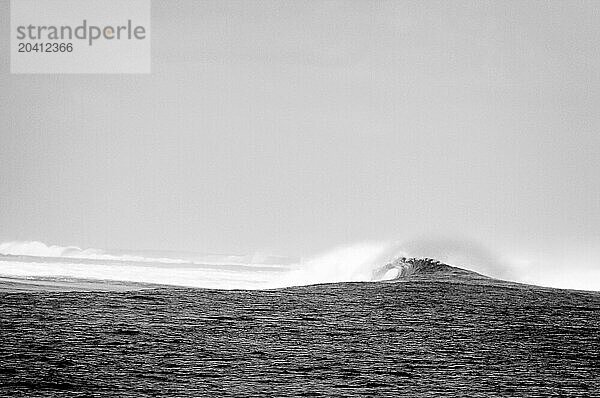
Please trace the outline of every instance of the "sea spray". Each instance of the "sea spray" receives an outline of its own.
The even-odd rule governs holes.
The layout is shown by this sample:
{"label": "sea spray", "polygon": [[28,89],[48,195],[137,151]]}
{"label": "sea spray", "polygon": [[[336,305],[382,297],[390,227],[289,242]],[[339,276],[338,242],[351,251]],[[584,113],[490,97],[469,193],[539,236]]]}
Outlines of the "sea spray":
{"label": "sea spray", "polygon": [[24,278],[67,278],[112,280],[193,287],[223,289],[263,289],[324,283],[351,282],[363,282],[394,278],[392,274],[374,277],[374,270],[394,258],[398,253],[397,244],[372,242],[338,247],[328,252],[294,263],[284,261],[280,264],[261,264],[256,261],[263,257],[251,256],[252,261],[242,262],[243,256],[222,256],[219,262],[213,254],[211,262],[178,258],[155,258],[129,254],[121,255],[110,254],[98,249],[82,249],[73,246],[65,247],[45,244],[41,242],[8,242],[0,244],[0,276]]}

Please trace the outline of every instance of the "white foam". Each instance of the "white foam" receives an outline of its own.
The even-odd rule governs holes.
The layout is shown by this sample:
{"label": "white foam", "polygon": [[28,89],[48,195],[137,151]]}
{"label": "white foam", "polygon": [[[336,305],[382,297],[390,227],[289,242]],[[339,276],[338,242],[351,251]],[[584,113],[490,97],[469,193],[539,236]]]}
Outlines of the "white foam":
{"label": "white foam", "polygon": [[468,250],[456,250],[456,244],[448,245],[451,250],[440,250],[438,244],[429,250],[423,247],[405,252],[397,241],[370,242],[341,246],[302,261],[291,262],[286,258],[262,255],[212,255],[200,256],[193,259],[183,256],[158,257],[129,254],[115,255],[96,249],[82,249],[77,247],[49,245],[39,242],[6,242],[0,244],[0,276],[28,278],[45,277],[111,280],[221,289],[262,289],[325,283],[350,282],[362,282],[395,279],[399,274],[398,269],[390,269],[383,273],[375,271],[385,264],[400,256],[434,257],[445,263],[489,275],[516,281],[553,287],[600,290],[600,279],[592,251],[579,250],[579,256],[569,255],[563,261],[557,255],[532,261],[523,260],[511,261],[489,255],[482,256],[479,250],[468,249],[473,246],[466,245]]}
{"label": "white foam", "polygon": [[[72,246],[65,247],[45,244],[41,242],[8,242],[0,244],[0,254],[7,256],[28,256],[23,258],[6,257],[0,258],[0,275],[25,278],[42,277],[113,280],[194,287],[225,289],[262,289],[325,283],[364,281],[373,281],[373,269],[391,258],[389,243],[367,243],[340,247],[309,259],[291,264],[272,264],[272,256],[257,255],[247,256],[223,256],[222,260],[233,259],[238,261],[206,262],[185,260],[178,258],[156,258],[131,255],[113,255],[97,249],[82,249]],[[244,257],[248,258],[248,262],[238,262]],[[269,259],[263,264],[259,263],[260,259]]]}

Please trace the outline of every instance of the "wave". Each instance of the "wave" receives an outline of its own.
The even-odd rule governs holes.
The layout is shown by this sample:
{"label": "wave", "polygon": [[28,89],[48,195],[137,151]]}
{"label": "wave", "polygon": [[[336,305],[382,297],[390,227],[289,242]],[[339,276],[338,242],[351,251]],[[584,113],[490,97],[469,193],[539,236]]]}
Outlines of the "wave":
{"label": "wave", "polygon": [[[425,275],[433,270],[446,272],[446,276],[454,276],[464,279],[478,278],[482,276],[466,270],[475,271],[494,278],[551,287],[600,290],[600,271],[590,265],[595,261],[591,250],[581,250],[568,258],[568,262],[558,261],[549,254],[536,262],[498,256],[484,247],[468,241],[441,239],[424,239],[400,243],[396,241],[362,243],[337,247],[329,251],[305,259],[261,254],[240,255],[230,254],[179,253],[159,251],[129,252],[108,252],[97,249],[84,249],[74,246],[57,246],[35,241],[31,242],[16,241],[0,243],[0,277],[29,278],[69,278],[157,284],[215,289],[265,289],[325,283],[383,281]],[[444,264],[461,268],[444,269]],[[425,258],[435,258],[443,263],[436,262]]]}
{"label": "wave", "polygon": [[108,254],[99,249],[84,249],[74,246],[68,246],[48,245],[42,242],[36,241],[14,241],[8,242],[0,243],[0,255],[25,256],[36,257],[59,258],[71,258],[80,259],[103,260],[128,261],[146,262],[151,261],[157,262],[176,263],[185,262],[184,260],[167,258],[150,258],[134,255],[114,255]]}

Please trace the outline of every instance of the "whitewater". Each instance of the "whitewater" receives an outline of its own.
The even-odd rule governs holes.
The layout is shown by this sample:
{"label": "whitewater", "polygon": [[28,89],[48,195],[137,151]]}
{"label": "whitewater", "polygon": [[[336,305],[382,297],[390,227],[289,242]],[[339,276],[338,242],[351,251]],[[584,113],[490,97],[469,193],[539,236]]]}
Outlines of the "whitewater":
{"label": "whitewater", "polygon": [[398,275],[393,271],[381,273],[375,272],[383,265],[404,254],[390,243],[365,243],[341,247],[305,260],[295,260],[284,257],[257,255],[230,255],[162,256],[158,257],[135,254],[113,254],[97,249],[83,249],[73,246],[64,247],[37,242],[6,242],[0,244],[0,277],[31,279],[44,278],[117,281],[216,289],[267,289],[325,283],[350,282],[366,282],[393,279]]}
{"label": "whitewater", "polygon": [[115,281],[128,283],[155,284],[214,289],[269,289],[327,283],[352,282],[374,282],[394,279],[398,277],[400,270],[391,268],[381,273],[383,267],[400,257],[433,258],[449,265],[480,273],[493,278],[550,287],[590,290],[600,290],[600,270],[591,266],[580,266],[591,262],[585,258],[565,262],[549,256],[536,265],[523,260],[502,258],[472,244],[443,242],[441,251],[438,243],[424,248],[395,241],[365,242],[339,246],[319,254],[302,259],[256,253],[248,255],[180,253],[168,252],[108,252],[98,249],[84,249],[74,246],[51,245],[36,241],[11,241],[0,243],[0,278],[30,279],[49,278],[68,282],[72,280]]}

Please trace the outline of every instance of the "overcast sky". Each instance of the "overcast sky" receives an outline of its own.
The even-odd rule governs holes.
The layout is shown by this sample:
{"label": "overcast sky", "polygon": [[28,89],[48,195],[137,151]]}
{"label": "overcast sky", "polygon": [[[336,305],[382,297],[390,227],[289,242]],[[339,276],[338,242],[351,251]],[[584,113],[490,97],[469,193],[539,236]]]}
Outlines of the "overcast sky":
{"label": "overcast sky", "polygon": [[[338,244],[369,240],[409,240],[436,239],[473,240],[498,252],[508,251],[526,261],[540,259],[541,254],[566,257],[583,252],[589,267],[596,267],[600,243],[600,4],[596,2],[516,2],[246,1],[154,1],[152,9],[152,75],[10,75],[8,56],[0,57],[0,240],[39,240],[47,243],[99,248],[182,250],[235,253],[259,251],[293,255],[307,255]],[[0,51],[9,54],[9,1],[0,1]]]}

